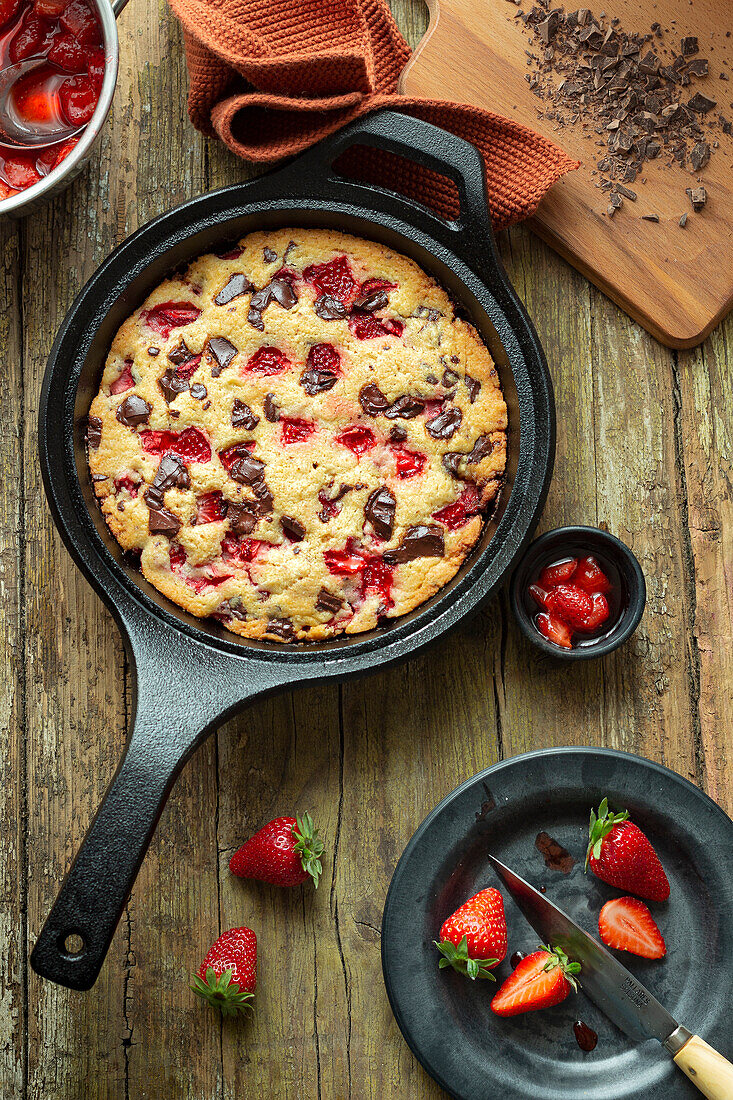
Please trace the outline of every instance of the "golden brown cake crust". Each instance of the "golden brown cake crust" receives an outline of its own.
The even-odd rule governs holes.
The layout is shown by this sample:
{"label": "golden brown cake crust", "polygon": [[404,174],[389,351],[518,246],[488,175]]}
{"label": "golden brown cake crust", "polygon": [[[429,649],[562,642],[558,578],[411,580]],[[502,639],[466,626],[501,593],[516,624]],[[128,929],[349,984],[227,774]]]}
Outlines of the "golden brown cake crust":
{"label": "golden brown cake crust", "polygon": [[413,262],[377,243],[326,230],[290,229],[252,234],[219,255],[206,254],[157,287],[118,330],[109,353],[99,391],[89,410],[88,455],[95,491],[110,530],[125,550],[139,553],[142,572],[157,589],[197,617],[214,616],[239,636],[283,641],[314,640],[371,629],[381,620],[413,610],[451,580],[479,536],[485,511],[500,491],[506,463],[506,408],[491,355],[472,326],[456,316],[446,292]]}

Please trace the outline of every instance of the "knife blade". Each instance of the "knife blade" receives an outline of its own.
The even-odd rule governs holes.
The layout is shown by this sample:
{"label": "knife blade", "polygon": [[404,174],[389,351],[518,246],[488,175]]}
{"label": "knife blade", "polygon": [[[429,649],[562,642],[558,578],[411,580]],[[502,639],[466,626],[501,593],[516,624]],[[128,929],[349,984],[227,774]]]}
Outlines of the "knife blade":
{"label": "knife blade", "polygon": [[543,944],[562,948],[570,959],[580,963],[581,969],[578,979],[582,989],[601,1010],[626,1034],[637,1040],[656,1039],[675,1056],[693,1035],[680,1025],[647,988],[601,945],[544,895],[489,853],[489,860],[525,917],[539,935]]}

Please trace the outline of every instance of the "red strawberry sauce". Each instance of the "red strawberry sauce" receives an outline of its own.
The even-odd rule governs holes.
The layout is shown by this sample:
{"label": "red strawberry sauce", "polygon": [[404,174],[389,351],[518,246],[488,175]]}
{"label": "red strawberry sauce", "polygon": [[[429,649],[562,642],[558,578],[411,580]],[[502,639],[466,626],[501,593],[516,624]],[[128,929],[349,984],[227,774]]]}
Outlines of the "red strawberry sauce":
{"label": "red strawberry sauce", "polygon": [[544,565],[533,583],[529,585],[527,594],[533,609],[535,626],[542,635],[559,647],[568,649],[588,642],[606,633],[616,620],[620,609],[620,588],[615,570],[608,562],[601,563],[596,556],[581,552],[556,558]]}
{"label": "red strawberry sauce", "polygon": [[[0,0],[0,70],[23,60],[40,59],[45,62],[15,83],[12,91],[13,109],[23,124],[39,133],[52,131],[61,127],[77,127],[87,125],[94,113],[103,81],[105,66],[101,27],[93,8],[83,0]],[[79,137],[67,141],[30,147],[25,151],[0,143],[0,201],[28,188],[46,176],[72,151]]]}

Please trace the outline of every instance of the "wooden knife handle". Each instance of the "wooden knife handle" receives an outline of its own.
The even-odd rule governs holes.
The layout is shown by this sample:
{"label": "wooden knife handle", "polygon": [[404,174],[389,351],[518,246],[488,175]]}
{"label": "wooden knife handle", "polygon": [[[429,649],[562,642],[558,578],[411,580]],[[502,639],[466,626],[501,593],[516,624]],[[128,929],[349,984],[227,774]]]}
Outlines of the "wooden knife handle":
{"label": "wooden knife handle", "polygon": [[674,1057],[674,1062],[708,1100],[733,1100],[733,1064],[697,1036],[693,1036]]}

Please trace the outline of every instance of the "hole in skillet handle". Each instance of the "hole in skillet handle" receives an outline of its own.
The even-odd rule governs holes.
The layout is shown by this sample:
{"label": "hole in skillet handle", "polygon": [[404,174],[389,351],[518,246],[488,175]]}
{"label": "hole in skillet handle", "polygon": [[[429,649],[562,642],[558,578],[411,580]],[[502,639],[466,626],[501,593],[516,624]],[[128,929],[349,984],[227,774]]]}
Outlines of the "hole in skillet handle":
{"label": "hole in skillet handle", "polygon": [[[345,201],[352,199],[371,207],[380,208],[380,193],[390,196],[396,195],[416,208],[423,219],[431,219],[427,231],[440,238],[448,229],[451,248],[456,246],[455,237],[460,237],[462,253],[474,256],[479,265],[486,265],[487,256],[503,272],[495,247],[486,193],[483,161],[477,149],[466,140],[431,123],[391,110],[382,110],[358,120],[313,147],[279,172],[284,180],[292,173],[301,191],[306,188],[317,198],[322,192],[325,181],[342,192]],[[446,219],[408,193],[381,184],[360,180],[351,174],[349,153],[359,146],[393,154],[400,160],[402,170],[397,177],[409,178],[407,161],[421,166],[443,178],[446,198],[458,206],[458,218]],[[339,165],[346,165],[346,175],[339,171]]]}
{"label": "hole in skillet handle", "polygon": [[75,961],[79,960],[83,957],[86,947],[86,943],[83,936],[79,932],[73,931],[60,934],[58,943],[60,952],[70,961]]}

